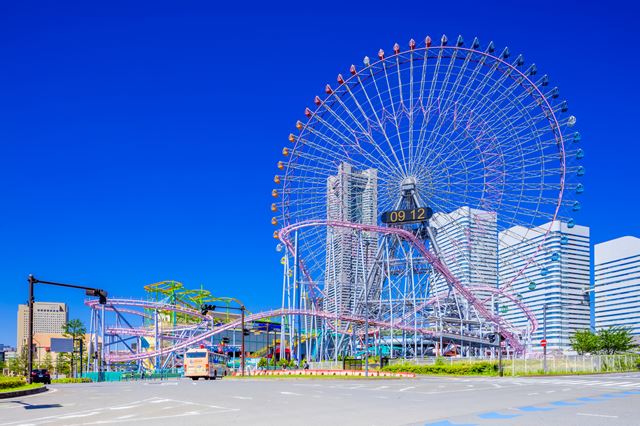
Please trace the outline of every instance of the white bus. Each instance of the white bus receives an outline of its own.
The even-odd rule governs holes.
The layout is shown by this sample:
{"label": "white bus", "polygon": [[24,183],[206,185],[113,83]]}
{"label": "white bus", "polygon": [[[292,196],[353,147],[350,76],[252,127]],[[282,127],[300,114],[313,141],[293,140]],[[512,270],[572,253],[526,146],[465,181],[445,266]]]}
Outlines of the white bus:
{"label": "white bus", "polygon": [[227,365],[228,361],[228,357],[223,354],[213,352],[205,348],[199,348],[197,349],[190,349],[185,353],[184,360],[184,376],[193,378],[191,380],[197,380],[202,377],[206,380],[221,378],[227,375],[228,370]]}

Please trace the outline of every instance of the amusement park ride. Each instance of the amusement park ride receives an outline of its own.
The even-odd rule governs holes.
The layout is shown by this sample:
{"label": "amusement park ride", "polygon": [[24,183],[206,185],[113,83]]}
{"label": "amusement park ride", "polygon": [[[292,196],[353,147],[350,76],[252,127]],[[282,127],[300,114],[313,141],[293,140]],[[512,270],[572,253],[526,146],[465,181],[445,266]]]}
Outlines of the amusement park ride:
{"label": "amusement park ride", "polygon": [[[280,342],[298,360],[324,361],[371,353],[404,358],[453,353],[475,357],[504,352],[526,354],[538,322],[513,286],[520,280],[527,280],[527,269],[549,261],[543,244],[555,220],[574,226],[572,214],[581,208],[576,198],[585,188],[575,180],[584,174],[579,134],[571,129],[576,123],[547,75],[539,75],[535,64],[526,65],[522,54],[512,58],[508,47],[498,52],[492,42],[482,48],[477,38],[467,46],[461,36],[452,43],[443,35],[438,41],[427,37],[420,46],[412,39],[404,50],[396,43],[388,56],[382,49],[375,60],[365,56],[362,66],[353,65],[308,106],[282,151],[284,158],[277,162],[272,221],[283,268],[282,309],[246,315],[247,324],[269,318],[281,319]],[[201,315],[200,306],[207,303],[238,303],[233,299],[213,297],[207,290],[188,290],[173,280],[146,286],[148,300],[110,299],[105,306],[91,300],[94,347],[102,349],[92,358],[92,369],[129,367],[159,369],[179,364],[185,350],[227,330],[245,329],[237,315]],[[506,245],[523,253],[515,263],[498,265],[498,249]],[[516,310],[524,321],[517,326],[507,321],[502,314]],[[537,232],[535,251],[518,246]],[[139,316],[144,326],[133,326],[128,316]],[[502,268],[512,272],[506,280]],[[108,315],[116,322],[105,323]]]}

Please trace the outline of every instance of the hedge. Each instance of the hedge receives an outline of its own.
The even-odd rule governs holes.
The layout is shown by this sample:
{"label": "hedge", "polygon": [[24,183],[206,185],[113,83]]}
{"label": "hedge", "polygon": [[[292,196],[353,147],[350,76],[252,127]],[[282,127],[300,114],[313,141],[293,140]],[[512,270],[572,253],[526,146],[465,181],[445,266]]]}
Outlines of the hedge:
{"label": "hedge", "polygon": [[0,390],[7,390],[20,387],[26,385],[24,378],[20,377],[0,377]]}
{"label": "hedge", "polygon": [[88,378],[61,378],[59,379],[52,379],[52,383],[57,383],[61,384],[70,383],[92,383],[92,379]]}
{"label": "hedge", "polygon": [[496,375],[498,371],[498,367],[496,363],[482,361],[474,363],[457,363],[449,365],[442,364],[426,365],[419,365],[407,363],[402,363],[384,367],[381,371],[396,372],[406,372],[418,374],[453,375]]}

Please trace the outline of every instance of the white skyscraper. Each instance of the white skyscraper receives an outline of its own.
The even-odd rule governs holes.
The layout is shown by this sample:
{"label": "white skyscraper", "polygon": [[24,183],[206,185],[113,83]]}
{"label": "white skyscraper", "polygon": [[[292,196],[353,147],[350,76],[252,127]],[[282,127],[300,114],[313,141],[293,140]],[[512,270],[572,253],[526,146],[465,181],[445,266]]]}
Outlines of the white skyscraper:
{"label": "white skyscraper", "polygon": [[[436,244],[440,252],[438,254],[450,271],[466,286],[497,286],[497,265],[498,247],[496,213],[474,209],[464,206],[450,213],[435,213],[430,221],[430,225],[436,229]],[[446,283],[442,277],[437,277],[434,283],[436,292],[444,290]]]}
{"label": "white skyscraper", "polygon": [[[325,288],[326,296],[323,307],[326,311],[334,313],[351,313],[356,303],[355,296],[356,285],[363,283],[366,274],[371,268],[377,249],[377,238],[374,233],[364,232],[359,236],[349,229],[329,227],[327,232]],[[361,171],[354,170],[350,164],[343,163],[338,166],[337,175],[327,178],[327,220],[375,225],[377,221],[377,172],[374,168]]]}
{"label": "white skyscraper", "polygon": [[595,304],[595,325],[597,329],[615,326],[629,327],[634,335],[636,340],[640,342],[640,239],[632,236],[626,236],[594,245],[595,265],[594,276]]}
{"label": "white skyscraper", "polygon": [[[543,336],[543,305],[547,305],[547,319],[546,334],[548,350],[570,350],[570,337],[576,330],[590,328],[590,308],[588,294],[590,283],[590,254],[589,227],[577,226],[570,228],[565,222],[555,221],[532,229],[518,226],[507,229],[499,234],[499,279],[501,287],[508,286],[535,314],[539,324],[538,330],[532,336],[532,350],[537,351],[543,350],[539,343]],[[512,324],[521,329],[526,329],[528,322],[520,310],[512,307],[507,312],[501,311],[502,315]],[[529,262],[533,254],[537,254],[534,261]],[[527,263],[529,263],[524,272],[520,273]]]}

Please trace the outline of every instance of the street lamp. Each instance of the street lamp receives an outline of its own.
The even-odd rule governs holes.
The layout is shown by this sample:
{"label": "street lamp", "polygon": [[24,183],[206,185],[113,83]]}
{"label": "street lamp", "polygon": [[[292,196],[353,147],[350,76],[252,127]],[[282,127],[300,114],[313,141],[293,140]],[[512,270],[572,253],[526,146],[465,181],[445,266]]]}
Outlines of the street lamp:
{"label": "street lamp", "polygon": [[543,346],[543,370],[544,374],[547,374],[547,346],[546,342],[547,336],[547,303],[543,303],[543,339],[545,343]]}
{"label": "street lamp", "polygon": [[28,305],[29,309],[28,320],[28,369],[27,380],[30,385],[32,382],[31,372],[33,369],[33,313],[35,299],[34,296],[34,284],[43,284],[64,287],[81,289],[85,290],[86,295],[99,297],[99,303],[103,305],[107,303],[107,292],[104,290],[90,287],[61,283],[39,280],[35,278],[31,273],[28,277],[29,287],[29,298]]}

